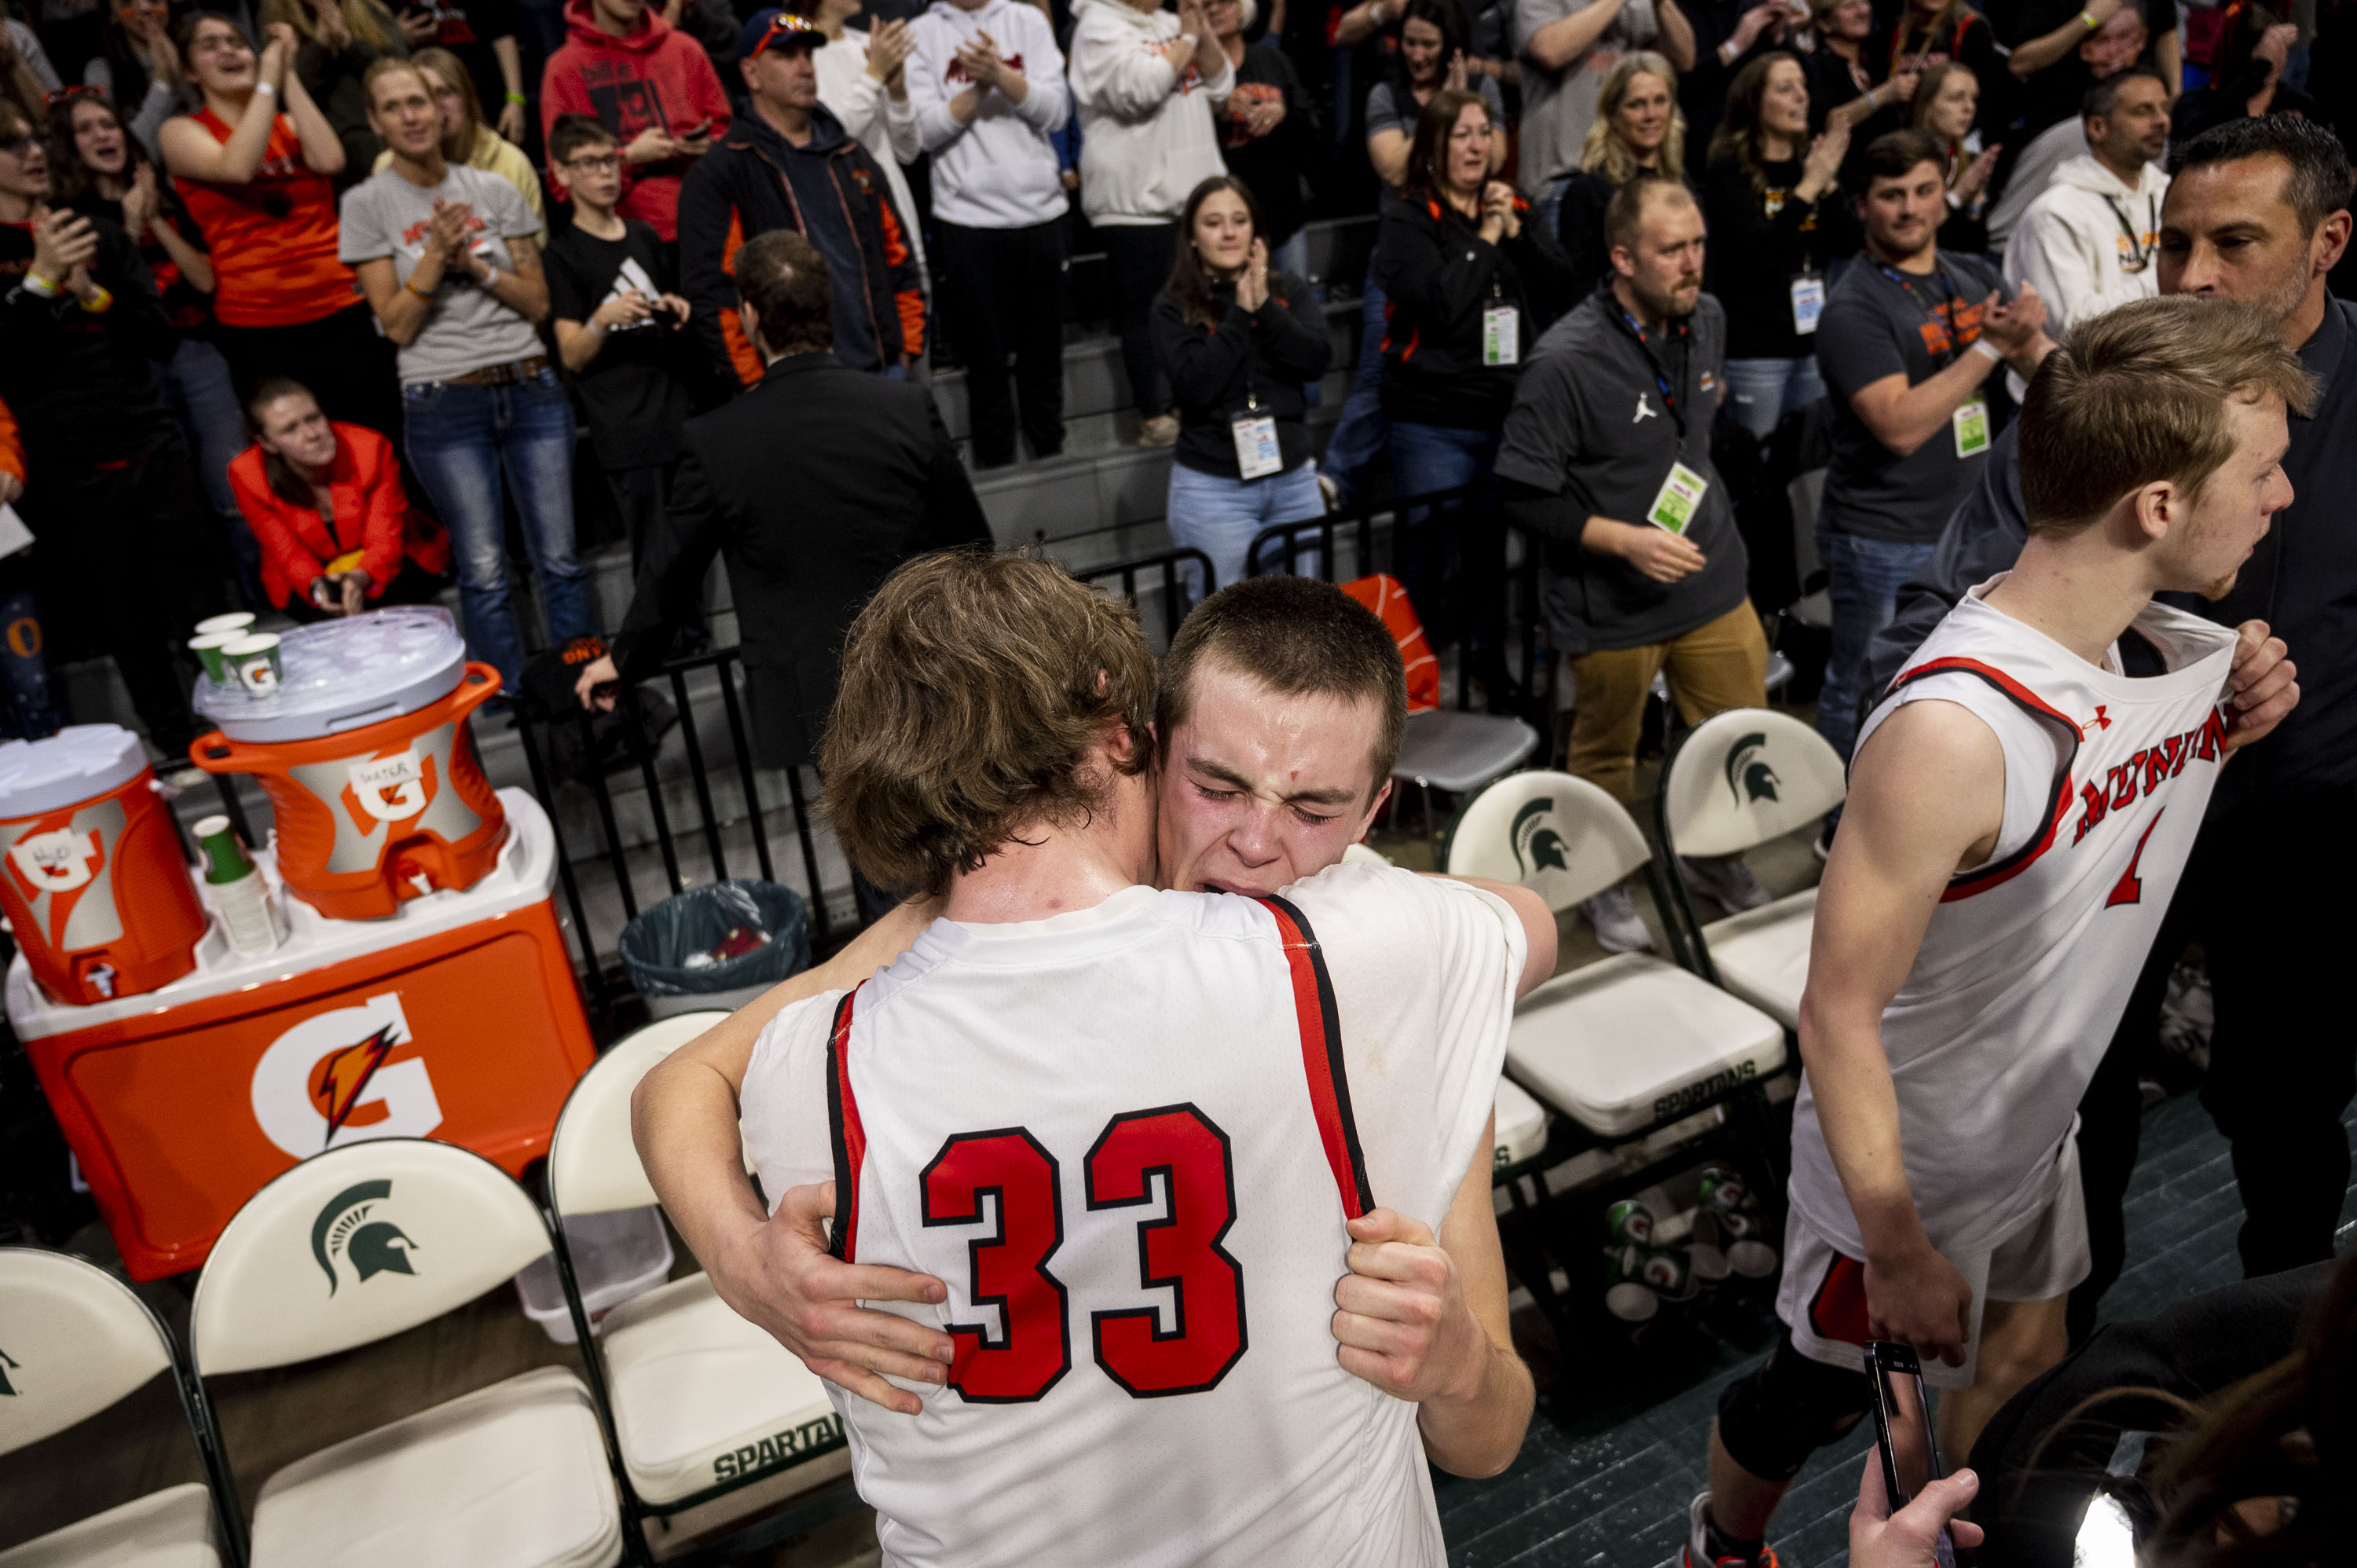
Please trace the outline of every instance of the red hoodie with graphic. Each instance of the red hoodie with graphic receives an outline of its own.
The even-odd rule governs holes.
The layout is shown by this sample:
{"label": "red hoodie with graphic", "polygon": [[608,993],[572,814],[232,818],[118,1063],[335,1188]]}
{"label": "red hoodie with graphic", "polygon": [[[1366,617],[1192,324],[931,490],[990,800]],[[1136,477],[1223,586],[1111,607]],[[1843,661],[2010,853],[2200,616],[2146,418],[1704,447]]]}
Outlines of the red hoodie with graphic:
{"label": "red hoodie with graphic", "polygon": [[[683,139],[702,125],[716,142],[730,124],[731,108],[722,83],[699,42],[672,27],[650,5],[636,30],[619,39],[603,31],[592,17],[589,0],[571,0],[565,8],[569,39],[546,62],[542,90],[544,143],[559,114],[587,113],[603,124],[625,146],[650,127]],[[623,216],[646,221],[667,242],[676,239],[676,209],[680,183],[693,159],[622,166],[623,187],[617,210]],[[562,173],[552,165],[548,173],[553,189],[563,191]]]}

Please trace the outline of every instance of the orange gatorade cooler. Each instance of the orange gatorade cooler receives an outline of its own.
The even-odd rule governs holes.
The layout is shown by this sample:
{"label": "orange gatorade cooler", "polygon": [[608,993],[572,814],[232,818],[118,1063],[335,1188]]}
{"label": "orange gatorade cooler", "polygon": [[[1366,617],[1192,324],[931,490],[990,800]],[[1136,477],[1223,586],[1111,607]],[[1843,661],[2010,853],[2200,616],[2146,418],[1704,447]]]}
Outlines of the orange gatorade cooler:
{"label": "orange gatorade cooler", "polygon": [[33,977],[51,1000],[67,1004],[89,1004],[155,990],[191,972],[208,921],[138,736],[114,725],[71,725],[45,740],[0,744],[0,903]]}
{"label": "orange gatorade cooler", "polygon": [[507,836],[505,814],[475,755],[466,718],[500,689],[495,669],[465,660],[463,641],[446,609],[418,606],[317,623],[285,634],[280,644],[284,675],[275,687],[260,692],[199,682],[194,706],[221,727],[191,746],[194,762],[210,772],[255,775],[273,804],[275,865],[288,891],[331,918],[371,919],[392,916],[403,902],[435,891],[467,889],[491,871]]}

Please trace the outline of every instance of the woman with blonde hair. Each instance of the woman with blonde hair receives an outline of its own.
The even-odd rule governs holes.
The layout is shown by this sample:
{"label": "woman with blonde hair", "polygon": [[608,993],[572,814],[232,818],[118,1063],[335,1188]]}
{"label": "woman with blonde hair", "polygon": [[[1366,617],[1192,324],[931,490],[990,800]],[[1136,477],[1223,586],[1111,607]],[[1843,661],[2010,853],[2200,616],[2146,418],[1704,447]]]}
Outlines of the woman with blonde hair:
{"label": "woman with blonde hair", "polygon": [[[447,161],[496,174],[516,187],[535,218],[545,219],[543,187],[529,156],[486,122],[471,75],[464,63],[453,51],[429,45],[407,56],[434,97],[440,113],[443,154]],[[371,172],[382,172],[393,159],[390,148],[377,154]]]}
{"label": "woman with blonde hair", "polygon": [[1937,138],[1944,153],[1943,170],[1949,211],[1938,232],[1937,242],[1943,251],[1982,252],[1990,249],[1986,214],[1990,183],[2002,147],[1983,145],[1976,125],[1979,83],[1971,69],[1960,61],[1950,61],[1925,69],[1909,110],[1909,128],[1925,130]]}
{"label": "woman with blonde hair", "polygon": [[1565,187],[1556,216],[1558,242],[1571,267],[1573,301],[1594,290],[1609,269],[1603,236],[1604,214],[1614,192],[1641,171],[1683,180],[1687,124],[1677,102],[1678,76],[1665,55],[1641,48],[1621,56],[1606,75],[1599,91],[1596,118],[1586,134],[1581,168]]}
{"label": "woman with blonde hair", "polygon": [[294,61],[294,72],[329,122],[346,153],[344,184],[363,177],[384,145],[368,125],[366,95],[361,83],[366,70],[378,58],[406,59],[409,51],[399,24],[381,0],[260,0],[264,25],[285,24],[299,39]]}

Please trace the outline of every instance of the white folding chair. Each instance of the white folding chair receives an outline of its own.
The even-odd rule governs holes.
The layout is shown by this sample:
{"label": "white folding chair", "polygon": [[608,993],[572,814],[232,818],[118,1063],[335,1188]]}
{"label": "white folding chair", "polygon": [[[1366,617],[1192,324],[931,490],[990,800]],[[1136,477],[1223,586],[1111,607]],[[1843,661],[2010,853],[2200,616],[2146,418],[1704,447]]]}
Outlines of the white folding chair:
{"label": "white folding chair", "polygon": [[[238,1209],[213,1247],[195,1289],[191,1329],[197,1403],[209,1409],[204,1378],[287,1366],[367,1345],[429,1321],[506,1283],[551,1247],[547,1224],[529,1196],[494,1164],[451,1144],[397,1137],[353,1144],[315,1155],[273,1179]],[[510,1378],[321,1450],[279,1470],[263,1485],[250,1524],[252,1568],[607,1568],[621,1560],[625,1541],[612,1465],[589,1391],[569,1369],[549,1366]]]}
{"label": "white folding chair", "polygon": [[[1776,1021],[1672,962],[1641,952],[1619,954],[1549,980],[1519,1004],[1506,1052],[1511,1076],[1598,1140],[1620,1140],[1700,1110],[1783,1064],[1785,1037]],[[1469,803],[1452,832],[1446,860],[1447,872],[1518,884],[1538,893],[1559,913],[1652,864],[1642,834],[1622,807],[1598,786],[1566,774],[1532,770],[1501,779]]]}
{"label": "white folding chair", "polygon": [[0,1454],[7,1454],[63,1432],[114,1404],[163,1373],[170,1375],[210,1482],[191,1482],[156,1491],[0,1552],[0,1566],[15,1568],[210,1568],[237,1561],[228,1509],[216,1509],[216,1487],[223,1483],[208,1428],[198,1421],[167,1329],[128,1285],[82,1259],[35,1249],[0,1248]]}
{"label": "white folding chair", "polygon": [[1661,874],[1670,883],[1676,909],[1664,917],[1684,923],[1695,944],[1695,960],[1703,973],[1775,1018],[1787,1029],[1796,1029],[1800,999],[1805,984],[1816,893],[1813,887],[1704,926],[1698,925],[1678,862],[1681,856],[1716,857],[1742,854],[1762,843],[1813,824],[1846,797],[1846,771],[1840,757],[1813,728],[1789,715],[1762,708],[1723,711],[1684,733],[1674,746],[1655,791]]}
{"label": "white folding chair", "polygon": [[[618,1305],[582,1341],[611,1412],[633,1516],[654,1547],[705,1536],[731,1520],[762,1511],[849,1472],[843,1426],[822,1381],[765,1330],[741,1317],[720,1298],[706,1273],[666,1283]],[[641,1077],[662,1058],[727,1016],[722,1012],[674,1015],[641,1029],[612,1046],[575,1085],[557,1121],[549,1155],[548,1187],[561,1237],[563,1218],[654,1206],[658,1201],[637,1155],[630,1133],[630,1098]],[[762,1524],[763,1535],[791,1533],[857,1499],[846,1487],[838,1497]],[[581,1329],[588,1328],[562,1251],[561,1266]],[[730,1545],[748,1550],[759,1542],[740,1537]]]}

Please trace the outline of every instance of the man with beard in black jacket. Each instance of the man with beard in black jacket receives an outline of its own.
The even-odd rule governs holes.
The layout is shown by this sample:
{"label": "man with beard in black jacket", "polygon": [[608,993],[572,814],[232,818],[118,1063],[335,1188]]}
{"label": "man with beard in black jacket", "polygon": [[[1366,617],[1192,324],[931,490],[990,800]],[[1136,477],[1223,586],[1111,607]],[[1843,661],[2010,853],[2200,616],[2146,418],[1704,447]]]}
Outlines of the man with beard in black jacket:
{"label": "man with beard in black jacket", "polygon": [[824,256],[834,279],[834,355],[849,368],[902,379],[925,349],[925,301],[907,216],[895,211],[883,172],[820,102],[813,51],[825,40],[814,21],[773,8],[760,11],[742,28],[738,47],[749,112],[732,122],[724,139],[695,163],[682,186],[678,209],[681,279],[696,327],[726,385],[754,386],[763,380],[763,355],[736,322],[735,256],[745,242],[777,229],[798,231]]}
{"label": "man with beard in black jacket", "polygon": [[[2235,299],[2269,308],[2322,390],[2313,415],[2290,418],[2290,446],[2281,464],[2295,494],[2222,599],[2186,606],[2227,626],[2260,618],[2298,652],[2302,702],[2282,726],[2222,775],[2179,888],[2109,1053],[2081,1103],[2080,1153],[2094,1271],[2072,1296],[2071,1337],[2083,1342],[2125,1258],[2122,1201],[2136,1152],[2141,1106],[2137,1071],[2170,967],[2191,940],[2204,946],[2216,1014],[2203,1102],[2229,1140],[2246,1216],[2238,1240],[2246,1276],[2272,1273],[2330,1257],[2352,1165],[2341,1115],[2357,1091],[2357,1036],[2340,1025],[2343,947],[2321,908],[2357,878],[2357,541],[2341,514],[2357,477],[2357,309],[2329,294],[2326,277],[2351,241],[2351,165],[2334,135],[2309,122],[2279,116],[2233,121],[2177,149],[2161,220],[2159,291]],[[1868,654],[1867,690],[1881,691],[1964,591],[2012,566],[2027,536],[2014,437],[2008,429]],[[2132,674],[2149,655],[2131,638],[2120,651]]]}

